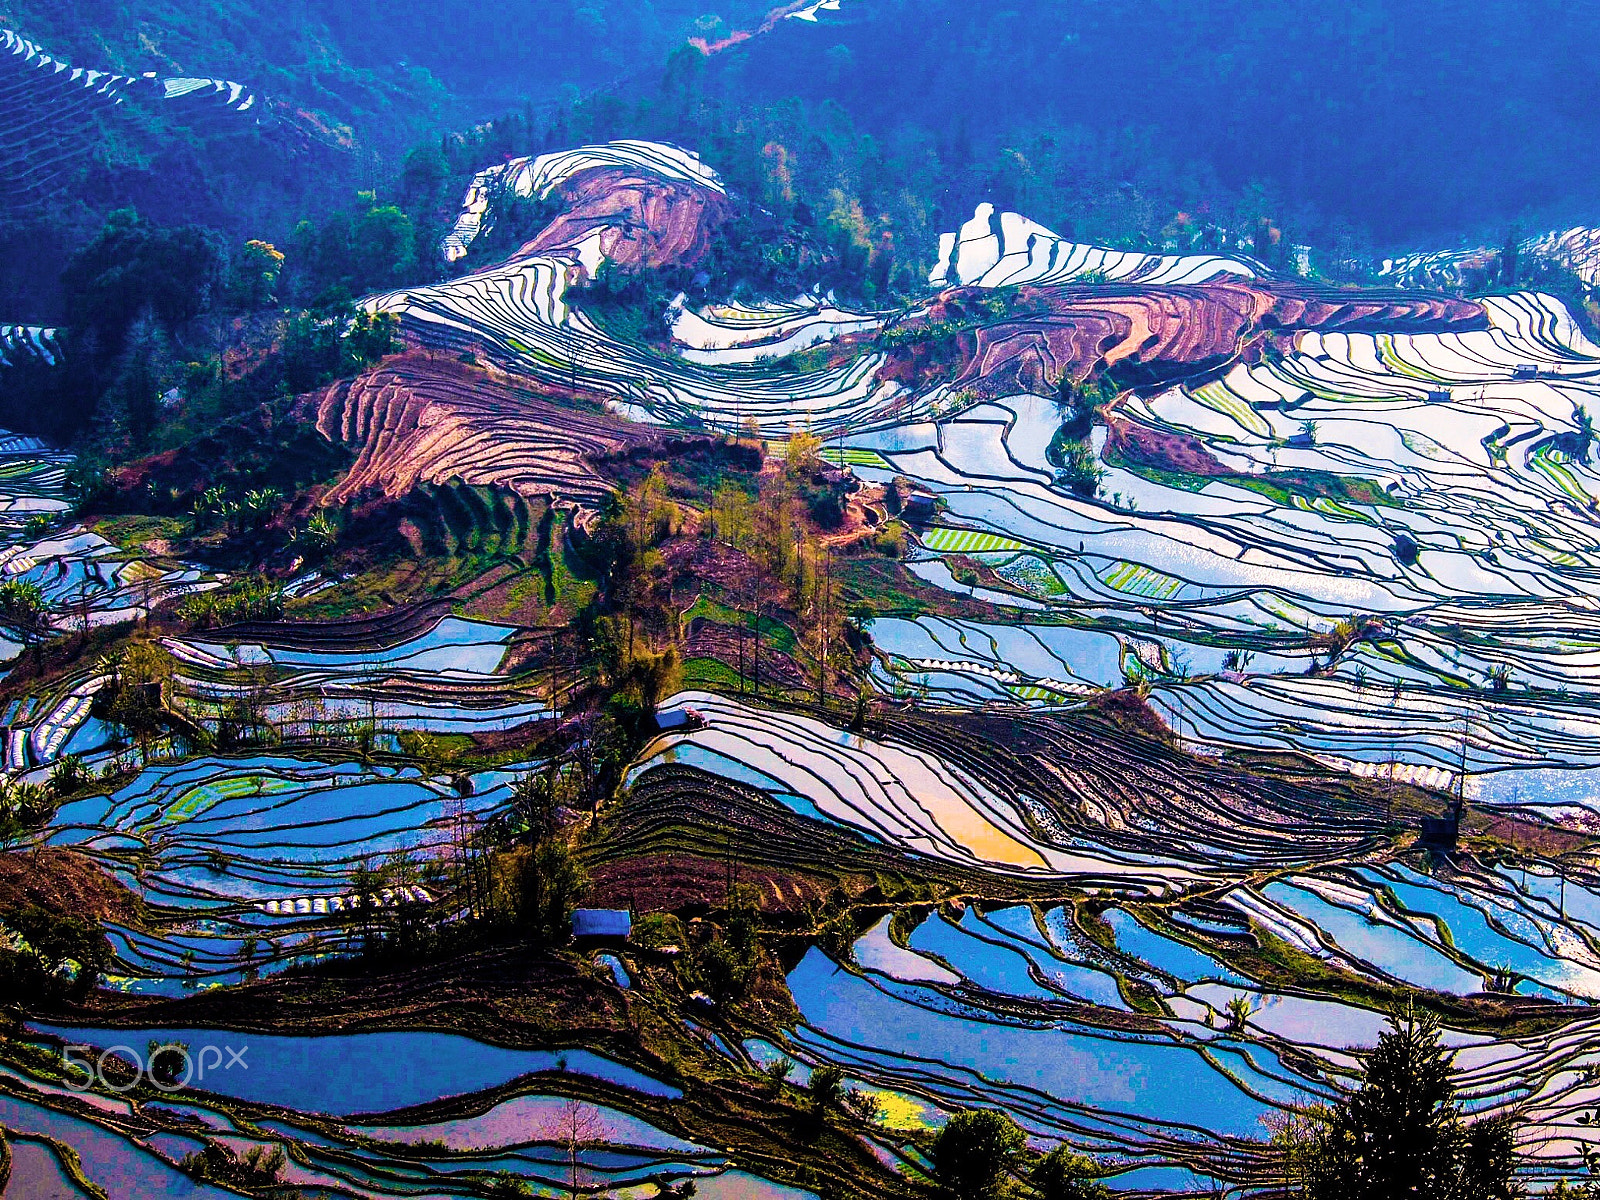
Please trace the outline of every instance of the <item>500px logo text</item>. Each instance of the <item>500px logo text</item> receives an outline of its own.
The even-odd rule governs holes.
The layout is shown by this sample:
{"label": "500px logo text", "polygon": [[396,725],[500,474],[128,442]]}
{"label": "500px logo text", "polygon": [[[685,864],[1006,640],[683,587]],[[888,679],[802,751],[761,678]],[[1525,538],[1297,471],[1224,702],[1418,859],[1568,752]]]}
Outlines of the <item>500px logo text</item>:
{"label": "500px logo text", "polygon": [[65,1085],[78,1092],[97,1088],[122,1093],[130,1091],[146,1080],[159,1091],[176,1092],[219,1071],[249,1069],[246,1057],[248,1046],[206,1045],[193,1052],[185,1043],[151,1041],[143,1055],[130,1045],[114,1045],[98,1051],[94,1047],[78,1044],[64,1045],[61,1057],[66,1068]]}

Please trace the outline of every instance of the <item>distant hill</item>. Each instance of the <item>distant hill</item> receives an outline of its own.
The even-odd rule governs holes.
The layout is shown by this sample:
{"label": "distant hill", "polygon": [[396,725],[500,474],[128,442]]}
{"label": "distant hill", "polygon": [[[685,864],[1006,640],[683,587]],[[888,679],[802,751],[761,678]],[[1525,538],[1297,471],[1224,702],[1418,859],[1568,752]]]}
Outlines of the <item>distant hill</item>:
{"label": "distant hill", "polygon": [[494,4],[449,0],[420,4],[397,4],[373,0],[200,0],[179,4],[153,0],[0,0],[0,26],[9,27],[75,64],[131,74],[223,76],[243,81],[262,93],[321,114],[334,126],[347,126],[359,142],[381,148],[407,142],[425,130],[472,123],[501,111],[595,86],[661,62],[668,50],[694,35],[719,35],[766,12],[765,0],[724,0],[709,18],[703,0],[512,0]]}
{"label": "distant hill", "polygon": [[[1079,148],[1090,181],[1117,174],[1137,185],[1153,173],[1171,172],[1174,184],[1203,196],[1261,184],[1281,212],[1306,209],[1297,224],[1364,226],[1381,246],[1454,239],[1467,230],[1503,238],[1506,224],[1521,219],[1526,230],[1593,222],[1599,203],[1590,167],[1600,149],[1600,114],[1587,98],[1600,36],[1600,6],[1494,0],[1468,5],[1415,5],[1366,0],[1332,6],[1253,0],[1010,0],[996,5],[959,0],[843,0],[839,10],[720,55],[711,74],[725,91],[758,99],[792,95],[835,102],[876,136],[960,146],[987,164],[1008,147],[1030,160],[1042,144]],[[1053,212],[1033,213],[1057,228],[1067,223]]]}

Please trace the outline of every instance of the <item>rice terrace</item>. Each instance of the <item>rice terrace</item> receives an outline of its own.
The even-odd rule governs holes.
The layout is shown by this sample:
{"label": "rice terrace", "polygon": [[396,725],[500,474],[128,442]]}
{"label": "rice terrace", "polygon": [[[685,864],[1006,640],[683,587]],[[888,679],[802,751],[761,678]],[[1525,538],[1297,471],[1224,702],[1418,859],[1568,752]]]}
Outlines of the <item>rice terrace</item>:
{"label": "rice terrace", "polygon": [[1360,0],[1337,30],[1289,6],[873,0],[697,8],[681,0],[379,6],[0,1],[0,485],[0,1196],[804,1200],[1152,1200],[1156,1197],[1481,1200],[1600,1196],[1600,239],[1600,194],[1566,160],[1600,148],[1600,121],[1549,82],[1585,70],[1600,19],[1528,0],[1442,20]]}

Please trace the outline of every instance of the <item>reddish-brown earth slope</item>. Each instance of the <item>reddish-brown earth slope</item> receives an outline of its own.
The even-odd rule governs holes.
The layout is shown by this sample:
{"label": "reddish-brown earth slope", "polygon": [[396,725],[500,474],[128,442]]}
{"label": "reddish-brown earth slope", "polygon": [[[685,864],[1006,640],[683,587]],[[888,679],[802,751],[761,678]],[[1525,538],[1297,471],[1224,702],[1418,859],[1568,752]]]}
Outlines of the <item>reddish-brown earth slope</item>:
{"label": "reddish-brown earth slope", "polygon": [[32,904],[62,916],[111,920],[126,924],[136,924],[141,905],[137,897],[90,859],[75,851],[43,846],[37,850],[0,852],[0,909]]}
{"label": "reddish-brown earth slope", "polygon": [[917,342],[897,349],[884,374],[915,386],[929,382],[930,368],[963,388],[981,384],[987,390],[1047,392],[1063,374],[1080,379],[1098,370],[1109,370],[1126,386],[1152,386],[1222,367],[1259,340],[1303,331],[1438,333],[1488,328],[1487,318],[1479,305],[1450,297],[1387,290],[1348,291],[1289,282],[1228,280],[1190,286],[1128,288],[1106,285],[1017,289],[1009,316],[980,323],[977,305],[986,295],[969,288],[945,292],[931,305],[928,320],[976,325],[955,335],[955,348],[945,339]]}
{"label": "reddish-brown earth slope", "polygon": [[422,483],[442,484],[455,477],[470,485],[501,485],[527,496],[557,496],[593,504],[609,490],[589,458],[651,440],[652,432],[619,419],[562,406],[497,381],[472,367],[419,354],[397,356],[353,380],[341,381],[306,399],[318,429],[326,437],[356,449],[356,463],[325,499],[333,504],[361,496],[399,497]]}
{"label": "reddish-brown earth slope", "polygon": [[712,233],[730,214],[729,204],[725,196],[689,181],[666,179],[644,170],[618,166],[589,168],[575,173],[556,192],[568,207],[518,251],[517,258],[574,248],[596,229],[601,231],[600,249],[607,260],[628,271],[697,263],[706,253]]}

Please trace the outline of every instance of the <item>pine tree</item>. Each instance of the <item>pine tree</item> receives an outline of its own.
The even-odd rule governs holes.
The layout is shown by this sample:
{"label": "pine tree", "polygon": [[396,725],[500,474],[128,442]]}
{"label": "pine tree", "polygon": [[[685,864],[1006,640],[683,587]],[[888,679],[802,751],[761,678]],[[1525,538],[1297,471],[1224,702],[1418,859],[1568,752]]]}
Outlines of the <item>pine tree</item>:
{"label": "pine tree", "polygon": [[1501,1117],[1464,1126],[1451,1079],[1453,1053],[1441,1044],[1438,1018],[1410,1010],[1394,1017],[1367,1060],[1363,1086],[1335,1107],[1314,1149],[1307,1174],[1307,1194],[1315,1200],[1464,1200],[1509,1200],[1522,1194],[1512,1177],[1517,1160],[1508,1120]]}

